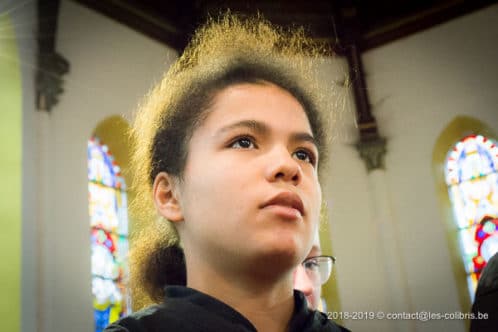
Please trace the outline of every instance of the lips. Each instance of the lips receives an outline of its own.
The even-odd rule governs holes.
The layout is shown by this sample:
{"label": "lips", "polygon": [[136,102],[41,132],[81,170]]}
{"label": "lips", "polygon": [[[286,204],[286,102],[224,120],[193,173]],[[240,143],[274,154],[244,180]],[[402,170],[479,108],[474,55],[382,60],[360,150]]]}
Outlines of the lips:
{"label": "lips", "polygon": [[264,203],[261,208],[272,206],[278,206],[289,207],[298,210],[303,217],[304,215],[304,206],[302,201],[298,195],[292,192],[283,192],[278,194]]}

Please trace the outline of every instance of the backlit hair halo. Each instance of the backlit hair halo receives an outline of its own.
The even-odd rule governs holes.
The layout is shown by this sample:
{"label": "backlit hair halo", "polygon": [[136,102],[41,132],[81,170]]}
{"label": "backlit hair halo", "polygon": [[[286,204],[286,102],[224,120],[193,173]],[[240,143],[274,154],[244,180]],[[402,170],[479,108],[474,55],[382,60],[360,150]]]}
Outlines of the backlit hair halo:
{"label": "backlit hair halo", "polygon": [[[132,167],[134,179],[132,187],[135,197],[132,201],[130,208],[135,227],[132,232],[130,259],[130,282],[133,306],[135,310],[162,301],[164,293],[161,287],[165,285],[184,282],[185,276],[177,269],[184,268],[183,257],[178,255],[179,237],[173,225],[159,216],[153,204],[151,175],[152,169],[152,156],[156,135],[161,127],[173,120],[178,104],[201,82],[205,82],[218,75],[235,63],[240,62],[252,64],[287,74],[294,78],[299,89],[320,111],[321,121],[327,129],[330,120],[324,110],[324,96],[320,95],[316,75],[316,68],[313,61],[331,53],[329,49],[316,43],[305,35],[304,29],[300,28],[286,30],[280,27],[276,27],[260,16],[245,18],[226,12],[217,19],[210,18],[206,24],[197,30],[191,41],[179,59],[172,65],[163,78],[145,97],[137,111],[131,134],[134,144],[132,156]],[[320,159],[325,156],[321,151]]]}

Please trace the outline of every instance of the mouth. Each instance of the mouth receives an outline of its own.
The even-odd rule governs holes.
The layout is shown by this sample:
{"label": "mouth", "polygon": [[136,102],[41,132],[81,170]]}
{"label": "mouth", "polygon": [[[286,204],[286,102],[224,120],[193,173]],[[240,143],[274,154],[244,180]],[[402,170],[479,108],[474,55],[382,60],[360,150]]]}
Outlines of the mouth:
{"label": "mouth", "polygon": [[290,191],[286,191],[278,194],[270,199],[260,206],[262,208],[273,207],[287,209],[292,209],[299,212],[300,216],[304,216],[305,212],[304,210],[304,206],[302,201],[298,195]]}

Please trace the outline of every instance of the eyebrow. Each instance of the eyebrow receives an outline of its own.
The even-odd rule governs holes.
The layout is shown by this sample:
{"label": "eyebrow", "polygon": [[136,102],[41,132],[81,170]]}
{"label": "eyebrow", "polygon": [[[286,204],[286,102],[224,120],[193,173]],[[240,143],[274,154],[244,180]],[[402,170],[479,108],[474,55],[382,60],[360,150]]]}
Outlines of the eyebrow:
{"label": "eyebrow", "polygon": [[[253,120],[243,120],[226,126],[218,130],[218,135],[219,134],[236,129],[241,128],[246,128],[251,130],[261,135],[266,135],[270,132],[270,128],[265,124],[261,122]],[[305,132],[296,132],[291,134],[291,139],[290,137],[291,142],[300,142],[304,141],[309,142],[317,146],[318,146],[316,139],[310,134]]]}
{"label": "eyebrow", "polygon": [[310,257],[318,256],[322,255],[322,251],[321,248],[316,245],[313,245],[311,250],[310,251],[308,255]]}

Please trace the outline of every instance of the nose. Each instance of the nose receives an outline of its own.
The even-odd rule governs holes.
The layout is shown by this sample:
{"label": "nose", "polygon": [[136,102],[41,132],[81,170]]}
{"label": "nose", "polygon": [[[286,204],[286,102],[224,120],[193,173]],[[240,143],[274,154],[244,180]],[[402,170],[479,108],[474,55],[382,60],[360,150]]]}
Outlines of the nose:
{"label": "nose", "polygon": [[313,291],[313,283],[306,272],[305,268],[301,265],[300,265],[295,269],[294,274],[294,289],[298,290],[304,293],[304,295],[308,297],[308,296],[312,295]]}
{"label": "nose", "polygon": [[301,181],[302,177],[302,170],[297,160],[292,157],[286,147],[275,147],[270,153],[268,157],[270,161],[266,173],[267,180],[271,182],[281,181],[288,182],[292,182],[295,186]]}

